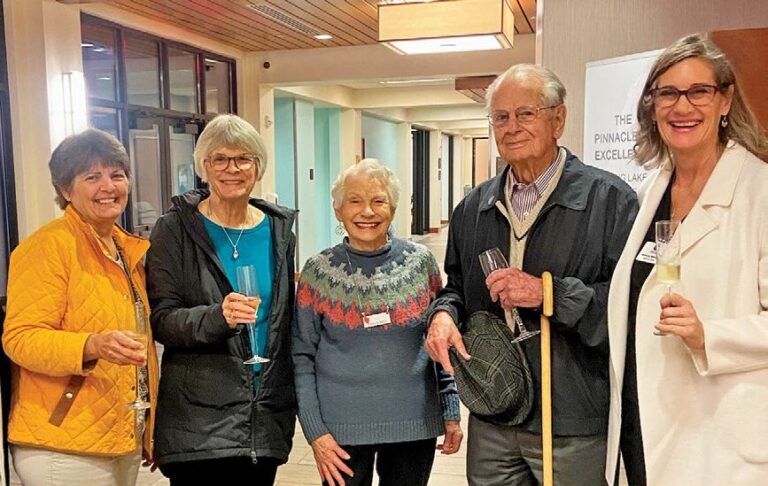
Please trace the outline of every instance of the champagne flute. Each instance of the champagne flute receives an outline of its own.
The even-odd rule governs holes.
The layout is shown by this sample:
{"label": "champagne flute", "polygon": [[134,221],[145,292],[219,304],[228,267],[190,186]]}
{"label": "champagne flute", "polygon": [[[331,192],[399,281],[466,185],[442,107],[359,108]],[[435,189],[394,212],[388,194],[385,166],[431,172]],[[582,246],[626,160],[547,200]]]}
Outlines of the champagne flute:
{"label": "champagne flute", "polygon": [[[503,254],[499,248],[492,248],[481,253],[479,257],[481,267],[486,278],[491,273],[496,270],[504,268],[508,268],[508,264]],[[519,333],[517,337],[511,341],[514,343],[520,342],[536,335],[541,331],[531,331],[526,328],[516,308],[506,312],[511,312],[515,323],[518,328]]]}
{"label": "champagne flute", "polygon": [[662,220],[655,223],[656,257],[657,280],[667,285],[667,293],[671,293],[672,286],[680,281],[680,277],[681,255],[680,236],[676,234],[680,221]]}
{"label": "champagne flute", "polygon": [[[144,347],[141,352],[144,354],[144,362],[147,363],[147,358],[149,338],[147,318],[143,303],[139,300],[134,302],[136,326],[135,331],[127,333],[130,338],[141,343]],[[142,389],[140,376],[142,368],[146,370],[146,364],[143,366],[136,366],[136,398],[127,404],[128,409],[138,411],[150,408],[151,404],[143,399],[141,393]],[[145,371],[144,376],[148,376]]]}
{"label": "champagne flute", "polygon": [[[258,312],[261,301],[255,265],[245,265],[236,267],[237,291],[248,299],[244,302]],[[247,327],[251,348],[252,356],[243,362],[243,364],[257,364],[269,362],[270,360],[258,355],[258,337],[256,327],[256,320],[245,323]]]}

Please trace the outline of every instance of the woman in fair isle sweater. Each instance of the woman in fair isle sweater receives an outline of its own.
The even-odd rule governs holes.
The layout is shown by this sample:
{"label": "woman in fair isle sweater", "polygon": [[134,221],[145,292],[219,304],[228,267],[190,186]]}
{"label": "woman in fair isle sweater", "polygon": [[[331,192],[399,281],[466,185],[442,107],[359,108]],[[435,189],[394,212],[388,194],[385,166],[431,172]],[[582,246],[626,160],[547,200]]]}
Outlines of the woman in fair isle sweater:
{"label": "woman in fair isle sweater", "polygon": [[438,448],[445,454],[457,453],[463,436],[459,423],[459,401],[451,377],[430,360],[423,348],[424,325],[423,312],[442,284],[436,260],[425,247],[397,238],[389,238],[388,232],[398,201],[398,184],[392,173],[375,159],[366,159],[341,173],[332,190],[335,214],[349,235],[343,242],[312,257],[305,264],[297,290],[297,316],[293,338],[294,373],[299,404],[299,419],[306,438],[312,447],[322,481],[332,486],[371,485],[375,463],[381,486],[426,486],[432,466],[437,437],[445,433],[445,440]]}

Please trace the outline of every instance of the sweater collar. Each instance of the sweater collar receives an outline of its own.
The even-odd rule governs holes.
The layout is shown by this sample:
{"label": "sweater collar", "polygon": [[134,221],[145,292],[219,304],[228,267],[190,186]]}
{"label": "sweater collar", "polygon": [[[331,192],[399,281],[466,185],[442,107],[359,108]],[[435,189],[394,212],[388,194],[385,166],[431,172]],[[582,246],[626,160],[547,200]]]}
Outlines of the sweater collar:
{"label": "sweater collar", "polygon": [[388,239],[387,243],[383,246],[375,250],[369,252],[356,249],[352,247],[349,243],[349,238],[345,237],[342,244],[343,244],[344,248],[348,253],[364,257],[372,257],[382,255],[390,251],[392,244],[392,240]]}

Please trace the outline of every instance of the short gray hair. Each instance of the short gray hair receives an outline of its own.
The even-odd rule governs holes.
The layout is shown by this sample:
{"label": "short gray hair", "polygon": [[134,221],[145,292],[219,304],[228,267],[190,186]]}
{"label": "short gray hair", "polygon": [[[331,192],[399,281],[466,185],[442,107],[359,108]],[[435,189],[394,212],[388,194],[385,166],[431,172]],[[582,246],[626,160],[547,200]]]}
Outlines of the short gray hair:
{"label": "short gray hair", "polygon": [[400,189],[398,181],[392,171],[383,165],[376,159],[370,158],[366,158],[343,171],[337,178],[333,185],[331,193],[333,201],[333,206],[336,210],[341,207],[346,190],[346,179],[353,176],[364,175],[379,180],[384,184],[388,197],[390,205],[394,208],[398,207]]}
{"label": "short gray hair", "polygon": [[230,114],[223,114],[217,116],[206,125],[197,142],[194,152],[195,171],[202,180],[207,181],[204,165],[206,159],[211,156],[214,151],[220,148],[239,149],[254,155],[256,159],[257,181],[262,179],[267,163],[267,151],[265,143],[262,137],[250,123],[236,115]]}
{"label": "short gray hair", "polygon": [[122,143],[111,134],[97,129],[89,129],[77,134],[69,136],[60,143],[53,152],[49,161],[49,167],[52,183],[56,192],[56,202],[62,210],[70,203],[64,197],[63,192],[71,190],[75,178],[79,175],[84,173],[97,163],[107,167],[117,167],[123,170],[130,180],[130,159]]}
{"label": "short gray hair", "polygon": [[547,68],[533,64],[521,63],[512,66],[496,78],[492,84],[486,89],[486,110],[490,112],[492,104],[493,98],[498,88],[509,81],[514,81],[523,86],[540,90],[540,94],[547,105],[559,105],[564,103],[566,95],[566,90],[563,84],[554,72]]}

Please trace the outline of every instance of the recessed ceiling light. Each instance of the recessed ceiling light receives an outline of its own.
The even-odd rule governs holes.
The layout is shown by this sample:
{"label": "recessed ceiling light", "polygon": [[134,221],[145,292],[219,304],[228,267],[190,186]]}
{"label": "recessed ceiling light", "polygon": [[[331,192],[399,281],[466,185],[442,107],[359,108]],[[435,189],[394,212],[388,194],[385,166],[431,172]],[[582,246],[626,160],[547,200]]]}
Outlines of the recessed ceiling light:
{"label": "recessed ceiling light", "polygon": [[98,80],[107,81],[111,80],[111,77],[109,76],[102,76],[104,77],[99,77],[97,78]]}
{"label": "recessed ceiling light", "polygon": [[316,34],[318,35],[314,35],[313,37],[318,40],[329,40],[333,38],[334,37],[328,34]]}

